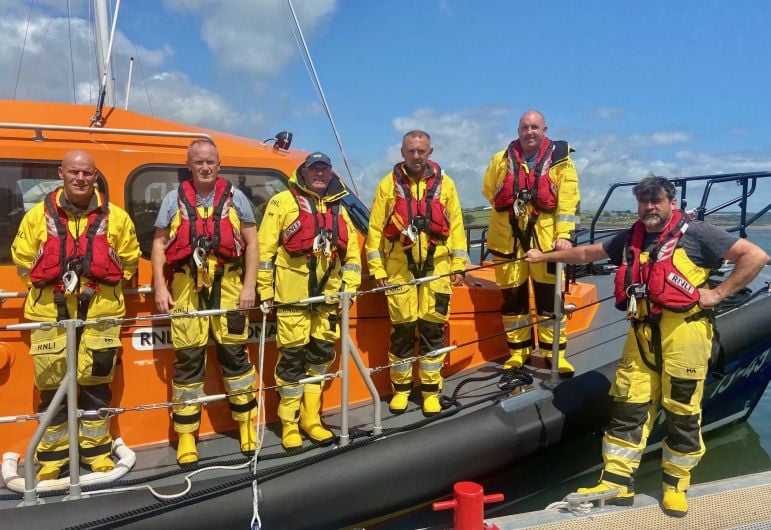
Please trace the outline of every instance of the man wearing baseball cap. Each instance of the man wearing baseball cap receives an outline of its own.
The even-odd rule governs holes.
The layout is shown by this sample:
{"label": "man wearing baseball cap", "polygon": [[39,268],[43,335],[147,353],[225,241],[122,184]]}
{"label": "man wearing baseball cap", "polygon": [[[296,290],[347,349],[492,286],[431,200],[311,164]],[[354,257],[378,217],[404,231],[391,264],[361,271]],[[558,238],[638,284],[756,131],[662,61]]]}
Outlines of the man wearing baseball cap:
{"label": "man wearing baseball cap", "polygon": [[358,238],[342,199],[349,193],[334,171],[329,156],[315,151],[298,167],[288,189],[270,198],[258,235],[261,244],[258,277],[258,292],[262,301],[277,306],[277,344],[279,356],[274,373],[280,397],[278,415],[282,422],[282,444],[288,451],[302,446],[301,429],[313,442],[325,444],[334,440],[334,434],[324,427],[320,418],[323,383],[298,384],[302,378],[326,374],[335,357],[334,344],[339,337],[337,302],[299,306],[292,303],[307,297],[355,291],[359,287],[361,270]]}

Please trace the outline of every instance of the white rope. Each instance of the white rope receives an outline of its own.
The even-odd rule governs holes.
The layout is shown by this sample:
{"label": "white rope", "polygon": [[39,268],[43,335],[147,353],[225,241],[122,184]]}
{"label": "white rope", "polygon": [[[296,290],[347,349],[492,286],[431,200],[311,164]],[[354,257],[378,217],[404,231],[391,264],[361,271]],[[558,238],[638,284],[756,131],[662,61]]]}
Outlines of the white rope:
{"label": "white rope", "polygon": [[264,391],[262,378],[265,354],[264,356],[267,322],[267,316],[271,309],[265,302],[260,307],[263,314],[258,353],[259,375],[260,373],[258,392],[258,433],[257,431],[258,445],[252,461],[253,465],[252,470],[255,477],[252,483],[253,501],[253,514],[251,522],[251,530],[259,530],[261,527],[261,520],[259,515],[258,486],[256,477],[258,460],[257,456],[264,440],[266,426],[264,400]]}
{"label": "white rope", "polygon": [[237,470],[242,469],[248,466],[250,462],[229,466],[210,466],[193,471],[184,477],[186,485],[183,491],[173,494],[161,494],[148,484],[130,487],[103,489],[104,490],[89,491],[87,495],[94,495],[118,493],[130,491],[136,491],[146,489],[155,497],[162,500],[173,500],[184,496],[189,493],[192,488],[192,477],[203,472],[217,470]]}
{"label": "white rope", "polygon": [[556,511],[569,512],[577,516],[584,516],[589,515],[593,507],[593,503],[588,502],[577,504],[573,504],[563,500],[549,504],[544,510],[547,511]]}

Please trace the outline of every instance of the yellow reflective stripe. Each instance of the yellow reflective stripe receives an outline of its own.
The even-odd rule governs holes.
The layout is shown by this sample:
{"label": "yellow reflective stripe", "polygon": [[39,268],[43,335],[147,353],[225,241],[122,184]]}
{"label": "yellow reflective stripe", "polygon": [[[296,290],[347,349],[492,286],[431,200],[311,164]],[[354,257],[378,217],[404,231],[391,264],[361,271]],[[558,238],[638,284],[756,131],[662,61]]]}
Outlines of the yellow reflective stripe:
{"label": "yellow reflective stripe", "polygon": [[80,429],[80,435],[83,436],[93,438],[100,438],[108,435],[109,431],[108,421],[101,421],[97,422],[81,422]]}
{"label": "yellow reflective stripe", "polygon": [[557,222],[571,222],[577,224],[580,222],[580,216],[573,215],[569,214],[558,214],[555,218]]}
{"label": "yellow reflective stripe", "polygon": [[274,266],[272,261],[263,261],[259,262],[259,270],[273,270]]}
{"label": "yellow reflective stripe", "polygon": [[367,256],[367,260],[370,261],[377,259],[384,260],[384,255],[382,251],[378,250],[377,251],[373,251],[368,253]]}
{"label": "yellow reflective stripe", "polygon": [[328,372],[329,364],[307,364],[306,367],[306,373],[311,376],[322,375],[326,374]]}
{"label": "yellow reflective stripe", "polygon": [[696,466],[700,460],[700,457],[689,456],[673,452],[672,450],[665,445],[663,445],[662,452],[662,459],[671,463],[677,466],[689,468]]}
{"label": "yellow reflective stripe", "polygon": [[468,252],[465,250],[461,249],[457,249],[452,251],[452,256],[456,258],[468,258],[469,256]]}
{"label": "yellow reflective stripe", "polygon": [[412,364],[410,363],[403,363],[394,366],[390,366],[390,369],[397,373],[401,373],[410,372],[412,369]]}
{"label": "yellow reflective stripe", "polygon": [[68,434],[67,425],[66,423],[52,428],[47,428],[41,440],[42,442],[46,442],[50,444],[61,440],[68,439]]}
{"label": "yellow reflective stripe", "polygon": [[173,389],[173,401],[178,402],[185,401],[193,399],[197,399],[204,396],[204,391],[203,384],[192,387],[187,387],[183,388],[175,387]]}
{"label": "yellow reflective stripe", "polygon": [[342,267],[341,270],[343,272],[352,271],[358,273],[362,272],[361,271],[361,266],[355,263],[350,263],[352,264],[347,264]]}
{"label": "yellow reflective stripe", "polygon": [[434,359],[421,359],[419,364],[421,370],[439,370],[443,365],[443,359],[438,361]]}
{"label": "yellow reflective stripe", "polygon": [[281,397],[298,397],[303,395],[304,389],[303,385],[292,384],[288,386],[282,386],[277,389]]}
{"label": "yellow reflective stripe", "polygon": [[228,392],[233,392],[249,388],[254,388],[255,378],[255,373],[251,370],[241,376],[234,378],[224,378],[224,386]]}
{"label": "yellow reflective stripe", "polygon": [[506,318],[510,320],[512,326],[504,326],[506,331],[513,331],[519,329],[526,328],[530,327],[530,315],[525,315],[512,317],[507,315]]}
{"label": "yellow reflective stripe", "polygon": [[21,277],[24,276],[28,276],[31,270],[23,267],[17,267],[17,275]]}
{"label": "yellow reflective stripe", "polygon": [[613,455],[620,458],[624,458],[630,460],[639,461],[642,456],[642,451],[636,449],[620,447],[620,446],[604,441],[603,440],[602,449],[603,454]]}

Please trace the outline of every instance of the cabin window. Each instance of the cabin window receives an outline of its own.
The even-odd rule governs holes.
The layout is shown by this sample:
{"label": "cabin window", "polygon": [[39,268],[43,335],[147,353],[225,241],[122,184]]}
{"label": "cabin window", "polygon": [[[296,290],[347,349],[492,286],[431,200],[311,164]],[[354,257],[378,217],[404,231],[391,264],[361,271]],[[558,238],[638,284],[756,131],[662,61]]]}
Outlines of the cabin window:
{"label": "cabin window", "polygon": [[[149,259],[151,252],[155,221],[163,198],[171,191],[176,190],[180,182],[191,177],[187,167],[150,167],[146,166],[135,171],[126,181],[126,204],[128,213],[134,221],[141,250],[144,257]],[[258,226],[269,198],[279,192],[287,189],[287,177],[279,171],[267,169],[222,168],[219,174],[243,192],[252,203]]]}
{"label": "cabin window", "polygon": [[[0,240],[5,243],[0,245],[0,265],[12,265],[10,246],[15,237],[24,214],[34,206],[44,200],[45,196],[61,185],[61,181],[58,175],[59,162],[44,162],[0,161],[0,224]],[[97,188],[103,193],[107,192],[106,181],[99,171],[97,177]]]}

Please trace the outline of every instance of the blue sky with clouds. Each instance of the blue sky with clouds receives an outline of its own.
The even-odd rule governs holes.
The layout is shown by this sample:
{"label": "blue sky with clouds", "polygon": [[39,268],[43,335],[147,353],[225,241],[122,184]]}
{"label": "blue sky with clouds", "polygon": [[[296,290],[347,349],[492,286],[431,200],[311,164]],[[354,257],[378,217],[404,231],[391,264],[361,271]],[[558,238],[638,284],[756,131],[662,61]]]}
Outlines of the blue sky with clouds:
{"label": "blue sky with clouds", "polygon": [[[433,134],[436,161],[458,182],[464,206],[482,205],[481,177],[491,155],[512,140],[520,114],[533,107],[544,112],[552,139],[567,139],[576,150],[584,207],[596,207],[610,182],[637,179],[650,172],[674,176],[725,172],[771,170],[771,38],[766,26],[771,17],[771,3],[756,1],[554,1],[524,2],[516,0],[293,0],[363,199],[369,202],[375,182],[397,161],[401,134],[415,127]],[[118,105],[124,105],[129,56],[136,57],[129,108],[163,117],[261,139],[285,129],[293,131],[298,149],[327,151],[342,166],[334,138],[297,49],[284,0],[129,0],[122,2],[115,51]],[[0,99],[38,99],[87,103],[97,95],[89,10],[86,0],[70,0],[70,19],[65,0],[24,1],[0,0]]]}

